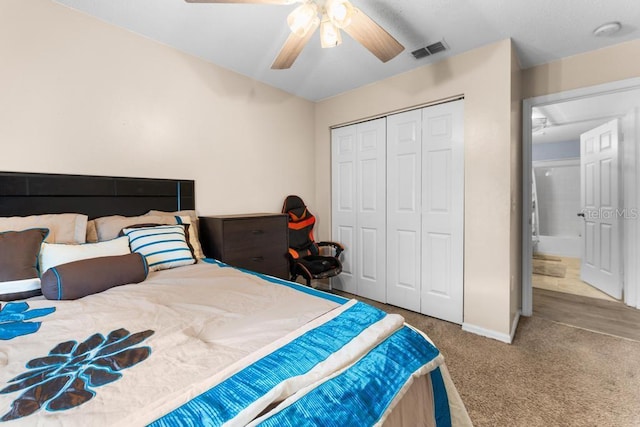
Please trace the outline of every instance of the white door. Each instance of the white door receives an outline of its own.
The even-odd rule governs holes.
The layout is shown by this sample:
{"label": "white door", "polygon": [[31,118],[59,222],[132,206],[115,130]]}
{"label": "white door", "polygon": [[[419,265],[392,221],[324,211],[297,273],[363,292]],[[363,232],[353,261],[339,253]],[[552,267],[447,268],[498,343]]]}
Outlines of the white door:
{"label": "white door", "polygon": [[421,313],[459,324],[463,322],[463,313],[464,197],[464,101],[460,100],[423,109],[422,114],[422,247]]}
{"label": "white door", "polygon": [[618,146],[618,120],[616,119],[581,135],[581,204],[583,211],[579,214],[583,216],[581,279],[617,299],[622,299],[621,263],[621,242],[619,216],[619,175]]}
{"label": "white door", "polygon": [[381,302],[386,302],[386,289],[385,285],[386,273],[386,237],[385,233],[386,227],[386,166],[385,162],[386,142],[386,119],[382,118],[357,124],[357,135],[356,200],[357,213],[356,211],[357,249],[356,253],[357,295]]}
{"label": "white door", "polygon": [[386,118],[361,123],[332,130],[332,239],[343,244],[345,248],[342,256],[343,270],[341,274],[331,279],[332,287],[382,302],[386,302],[386,289],[385,285],[386,273],[386,165],[385,161],[386,141]]}
{"label": "white door", "polygon": [[343,266],[342,274],[331,279],[331,286],[353,294],[357,294],[356,252],[356,171],[357,165],[356,158],[357,124],[332,130],[332,240],[342,243],[345,249],[341,257]]}
{"label": "white door", "polygon": [[387,116],[387,303],[419,312],[420,306],[421,230],[421,192],[422,114],[420,110],[416,110]]}

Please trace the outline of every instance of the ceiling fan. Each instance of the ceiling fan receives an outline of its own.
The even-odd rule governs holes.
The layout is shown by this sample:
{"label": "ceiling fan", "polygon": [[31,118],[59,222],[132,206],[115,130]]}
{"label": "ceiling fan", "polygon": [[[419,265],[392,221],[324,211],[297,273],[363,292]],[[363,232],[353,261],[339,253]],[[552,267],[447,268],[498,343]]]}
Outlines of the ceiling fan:
{"label": "ceiling fan", "polygon": [[405,49],[396,39],[359,9],[355,7],[347,0],[185,0],[189,3],[209,3],[272,4],[287,5],[295,3],[302,3],[290,13],[287,20],[291,33],[272,65],[272,69],[289,69],[319,26],[322,48],[328,48],[337,46],[342,43],[341,29],[361,44],[383,62],[387,62]]}

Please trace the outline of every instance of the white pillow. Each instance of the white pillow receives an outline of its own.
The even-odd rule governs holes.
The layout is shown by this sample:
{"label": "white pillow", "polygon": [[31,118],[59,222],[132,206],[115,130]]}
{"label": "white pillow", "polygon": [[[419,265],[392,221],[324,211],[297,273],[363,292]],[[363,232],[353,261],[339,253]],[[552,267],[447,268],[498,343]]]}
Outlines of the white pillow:
{"label": "white pillow", "polygon": [[126,228],[122,230],[124,234],[128,236],[130,245],[132,252],[136,252],[144,255],[147,261],[150,271],[154,271],[172,268],[187,265],[194,264],[195,260],[187,243],[185,229],[183,225],[166,225],[164,226],[138,228]]}
{"label": "white pillow", "polygon": [[109,256],[125,255],[131,253],[129,245],[129,240],[126,235],[112,240],[96,243],[90,243],[78,245],[56,244],[43,243],[42,249],[40,255],[40,272],[42,274],[52,267],[71,262],[85,259]]}

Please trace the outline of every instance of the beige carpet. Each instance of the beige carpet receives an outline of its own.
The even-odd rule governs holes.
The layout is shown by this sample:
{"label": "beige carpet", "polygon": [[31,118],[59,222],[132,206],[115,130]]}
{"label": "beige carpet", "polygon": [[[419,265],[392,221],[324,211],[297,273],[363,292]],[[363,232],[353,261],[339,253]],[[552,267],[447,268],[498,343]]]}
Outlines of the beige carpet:
{"label": "beige carpet", "polygon": [[444,356],[452,377],[460,393],[475,426],[543,427],[560,426],[640,427],[640,342],[613,337],[567,326],[536,317],[521,318],[514,343],[510,345],[462,331],[460,326],[364,299],[362,299],[387,311],[401,314],[411,324],[426,332],[440,349]]}

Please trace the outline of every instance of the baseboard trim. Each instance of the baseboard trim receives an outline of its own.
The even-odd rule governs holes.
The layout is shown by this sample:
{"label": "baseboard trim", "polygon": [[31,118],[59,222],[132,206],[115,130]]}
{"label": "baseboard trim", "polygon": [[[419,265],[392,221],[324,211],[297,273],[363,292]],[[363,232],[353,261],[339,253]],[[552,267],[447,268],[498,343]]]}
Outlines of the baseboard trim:
{"label": "baseboard trim", "polygon": [[462,330],[472,333],[490,338],[509,344],[511,344],[512,340],[512,336],[509,334],[502,333],[475,325],[467,323],[462,323]]}
{"label": "baseboard trim", "polygon": [[462,323],[462,330],[472,333],[490,338],[509,344],[512,344],[521,314],[521,310],[518,310],[511,325],[510,334],[501,333],[493,330],[488,329],[475,325],[467,323]]}
{"label": "baseboard trim", "polygon": [[521,310],[518,310],[515,315],[511,327],[510,338],[510,342],[508,343],[512,343],[515,336],[520,317],[521,317]]}

